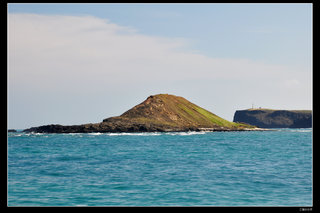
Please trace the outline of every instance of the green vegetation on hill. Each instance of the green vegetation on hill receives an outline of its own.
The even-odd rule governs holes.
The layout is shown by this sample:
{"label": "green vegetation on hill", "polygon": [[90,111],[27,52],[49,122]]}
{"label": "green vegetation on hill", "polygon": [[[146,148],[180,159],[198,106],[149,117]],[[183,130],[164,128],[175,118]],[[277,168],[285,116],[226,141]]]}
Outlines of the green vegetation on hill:
{"label": "green vegetation on hill", "polygon": [[[231,122],[228,121],[196,105],[190,102],[182,97],[166,94],[160,94],[158,95],[150,96],[143,102],[122,114],[122,115],[117,117],[113,117],[113,119],[120,120],[128,120],[127,122],[137,123],[145,125],[149,124],[159,125],[163,126],[167,128],[181,128],[185,127],[192,128],[252,128],[253,126]],[[106,119],[103,121],[107,121],[111,119]]]}

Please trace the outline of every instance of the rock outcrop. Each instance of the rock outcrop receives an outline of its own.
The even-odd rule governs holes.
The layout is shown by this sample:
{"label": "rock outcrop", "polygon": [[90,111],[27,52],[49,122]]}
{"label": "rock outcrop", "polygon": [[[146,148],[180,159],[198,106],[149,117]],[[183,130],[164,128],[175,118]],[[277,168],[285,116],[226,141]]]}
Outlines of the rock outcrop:
{"label": "rock outcrop", "polygon": [[248,109],[246,110],[239,110],[235,112],[234,118],[233,122],[240,122],[256,126],[262,128],[312,128],[312,110],[283,110],[261,109]]}
{"label": "rock outcrop", "polygon": [[119,116],[104,119],[103,122],[91,124],[73,125],[69,126],[57,125],[48,125],[27,129],[23,131],[30,132],[55,133],[78,133],[101,132],[161,132],[184,131],[237,131],[255,128],[249,125],[230,122],[194,104],[182,97],[165,94],[160,94],[158,95],[150,96],[143,102],[137,105]]}

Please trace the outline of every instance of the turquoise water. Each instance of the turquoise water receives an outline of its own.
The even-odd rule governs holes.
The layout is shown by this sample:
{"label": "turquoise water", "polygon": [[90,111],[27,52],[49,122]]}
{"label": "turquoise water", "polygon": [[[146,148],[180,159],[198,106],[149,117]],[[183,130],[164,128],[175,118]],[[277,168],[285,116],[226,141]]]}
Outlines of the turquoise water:
{"label": "turquoise water", "polygon": [[85,134],[34,134],[18,132],[8,134],[8,206],[15,206],[312,206],[312,129],[280,129],[276,131],[260,132],[230,132],[148,133],[141,133],[103,134],[99,133]]}

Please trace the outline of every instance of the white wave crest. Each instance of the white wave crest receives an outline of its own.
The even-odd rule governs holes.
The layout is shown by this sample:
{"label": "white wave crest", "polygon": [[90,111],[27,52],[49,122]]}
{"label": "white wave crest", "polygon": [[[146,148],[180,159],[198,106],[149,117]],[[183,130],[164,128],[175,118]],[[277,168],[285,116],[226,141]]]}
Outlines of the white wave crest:
{"label": "white wave crest", "polygon": [[188,132],[179,132],[165,133],[168,135],[179,135],[184,136],[197,135],[202,134],[200,135],[207,133],[205,132],[201,132],[192,131]]}
{"label": "white wave crest", "polygon": [[112,136],[129,136],[127,135],[134,136],[157,136],[162,134],[158,132],[154,132],[152,133],[107,133],[107,135]]}
{"label": "white wave crest", "polygon": [[308,129],[294,129],[288,131],[292,132],[312,132],[312,128]]}
{"label": "white wave crest", "polygon": [[8,136],[12,137],[20,137],[24,135],[25,134],[12,134]]}
{"label": "white wave crest", "polygon": [[102,135],[104,133],[97,132],[95,133],[87,133],[90,135]]}
{"label": "white wave crest", "polygon": [[107,135],[112,136],[151,136],[168,135],[175,135],[188,136],[193,135],[204,134],[207,132],[201,132],[191,131],[189,132],[169,132],[165,133],[159,132],[153,132],[135,133],[107,133]]}
{"label": "white wave crest", "polygon": [[312,132],[312,128],[279,128],[278,131],[293,132]]}

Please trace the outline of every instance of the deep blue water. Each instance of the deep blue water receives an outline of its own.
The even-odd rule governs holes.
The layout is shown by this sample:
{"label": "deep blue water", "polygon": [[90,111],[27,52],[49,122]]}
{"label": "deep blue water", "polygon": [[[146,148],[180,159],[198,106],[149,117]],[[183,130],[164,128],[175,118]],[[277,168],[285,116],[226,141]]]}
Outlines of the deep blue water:
{"label": "deep blue water", "polygon": [[169,206],[312,206],[312,129],[280,129],[276,131],[258,132],[165,133],[107,134],[31,134],[19,132],[8,134],[8,206]]}

